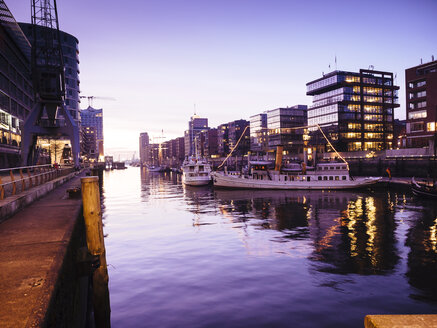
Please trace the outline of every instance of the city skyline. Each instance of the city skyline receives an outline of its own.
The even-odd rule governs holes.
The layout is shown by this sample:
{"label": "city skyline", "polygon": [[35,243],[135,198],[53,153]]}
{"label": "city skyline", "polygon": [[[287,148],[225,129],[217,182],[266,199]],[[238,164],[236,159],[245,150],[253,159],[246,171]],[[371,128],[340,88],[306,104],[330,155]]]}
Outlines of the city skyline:
{"label": "city skyline", "polygon": [[[58,1],[61,30],[79,38],[81,94],[85,96],[114,97],[116,101],[94,100],[94,108],[104,108],[105,147],[109,156],[126,152],[129,159],[138,148],[139,132],[148,132],[152,138],[160,135],[163,128],[167,140],[182,136],[196,103],[197,113],[202,117],[207,117],[212,127],[242,118],[248,120],[250,116],[276,108],[300,104],[311,105],[312,97],[306,95],[306,83],[336,69],[355,71],[372,66],[377,70],[391,71],[397,76],[395,84],[400,86],[399,98],[400,108],[395,111],[395,118],[405,119],[405,69],[430,61],[432,55],[437,55],[437,38],[433,32],[437,27],[433,14],[437,9],[436,1],[368,1],[364,3],[310,1],[305,4],[293,1],[272,1],[267,4],[260,1],[178,2],[132,1],[121,6],[115,1],[95,1],[91,3],[81,0],[73,3]],[[5,1],[18,22],[30,22],[30,4],[24,0],[9,1]],[[86,99],[81,105],[82,110],[88,106]]]}

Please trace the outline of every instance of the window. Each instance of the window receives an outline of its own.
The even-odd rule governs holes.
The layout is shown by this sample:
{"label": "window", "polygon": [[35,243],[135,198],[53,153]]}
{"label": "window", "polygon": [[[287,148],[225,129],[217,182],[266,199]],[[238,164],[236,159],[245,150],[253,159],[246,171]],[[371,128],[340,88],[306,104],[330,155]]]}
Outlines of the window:
{"label": "window", "polygon": [[412,132],[419,131],[423,131],[424,129],[424,123],[422,122],[418,122],[416,123],[412,123],[411,126],[411,130]]}
{"label": "window", "polygon": [[319,181],[323,179],[322,178],[321,176],[318,176],[318,179]]}
{"label": "window", "polygon": [[335,180],[338,181],[339,180],[339,176],[335,176]]}
{"label": "window", "polygon": [[329,179],[330,181],[333,180],[333,176],[329,176]]}
{"label": "window", "polygon": [[419,110],[421,111],[416,111],[408,113],[408,118],[411,119],[417,119],[426,118],[427,116],[427,111],[425,110]]}
{"label": "window", "polygon": [[346,176],[342,176],[342,180],[346,180]]}

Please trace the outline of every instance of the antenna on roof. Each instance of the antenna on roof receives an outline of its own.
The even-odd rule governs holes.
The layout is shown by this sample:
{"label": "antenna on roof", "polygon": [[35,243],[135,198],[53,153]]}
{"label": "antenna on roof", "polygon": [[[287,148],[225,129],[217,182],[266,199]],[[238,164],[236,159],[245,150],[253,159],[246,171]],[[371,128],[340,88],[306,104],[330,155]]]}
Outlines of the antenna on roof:
{"label": "antenna on roof", "polygon": [[374,70],[374,66],[373,65],[369,65],[369,69],[368,67],[369,70]]}
{"label": "antenna on roof", "polygon": [[196,104],[194,102],[194,115],[196,115]]}

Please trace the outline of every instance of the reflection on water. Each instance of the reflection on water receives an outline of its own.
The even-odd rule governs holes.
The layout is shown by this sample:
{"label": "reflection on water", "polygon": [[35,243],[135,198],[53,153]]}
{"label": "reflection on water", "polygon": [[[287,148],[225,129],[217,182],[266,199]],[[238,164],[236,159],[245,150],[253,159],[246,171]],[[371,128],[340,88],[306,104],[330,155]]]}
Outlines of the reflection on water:
{"label": "reflection on water", "polygon": [[[108,233],[108,262],[117,268],[110,271],[112,314],[114,325],[126,327],[133,326],[167,327],[184,326],[197,327],[212,326],[241,327],[282,326],[307,327],[318,326],[361,326],[364,315],[371,313],[433,313],[437,299],[437,207],[432,201],[418,201],[407,191],[368,190],[359,192],[349,191],[292,191],[218,190],[208,187],[194,187],[182,186],[179,175],[150,173],[134,168],[125,171],[107,173],[105,177],[106,229]],[[340,306],[344,312],[341,317],[334,314]]]}

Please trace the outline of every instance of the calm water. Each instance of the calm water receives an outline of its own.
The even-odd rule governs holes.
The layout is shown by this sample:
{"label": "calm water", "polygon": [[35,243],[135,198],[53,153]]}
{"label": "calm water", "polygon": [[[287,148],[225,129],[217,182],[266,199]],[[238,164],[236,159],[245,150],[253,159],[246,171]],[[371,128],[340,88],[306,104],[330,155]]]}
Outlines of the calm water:
{"label": "calm water", "polygon": [[184,187],[177,175],[143,174],[138,167],[121,171],[106,172],[104,179],[104,215],[113,327],[362,327],[365,314],[402,313],[437,313],[437,202],[416,199],[406,190],[370,190],[363,192],[241,191],[215,190],[210,187]]}

